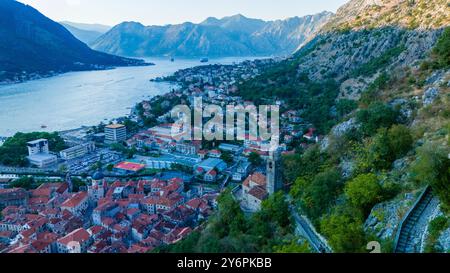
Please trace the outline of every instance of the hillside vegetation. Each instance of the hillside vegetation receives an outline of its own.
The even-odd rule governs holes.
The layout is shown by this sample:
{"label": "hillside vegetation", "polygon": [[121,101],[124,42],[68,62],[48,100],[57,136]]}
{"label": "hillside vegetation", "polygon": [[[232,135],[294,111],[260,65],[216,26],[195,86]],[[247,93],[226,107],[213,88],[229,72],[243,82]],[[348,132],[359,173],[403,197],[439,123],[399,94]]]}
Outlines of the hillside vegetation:
{"label": "hillside vegetation", "polygon": [[[449,66],[450,36],[448,4],[444,1],[353,0],[346,4],[320,33],[292,57],[265,70],[262,75],[239,86],[240,95],[259,104],[269,104],[281,100],[283,110],[298,110],[305,123],[318,129],[323,138],[320,143],[307,147],[296,147],[296,153],[283,157],[285,182],[290,185],[289,193],[300,212],[308,216],[320,233],[324,235],[335,252],[366,252],[367,241],[380,241],[383,252],[393,251],[393,242],[401,220],[427,186],[431,186],[440,203],[423,223],[428,227],[431,221],[430,232],[425,234],[426,248],[420,237],[413,247],[417,253],[423,248],[429,251],[450,251],[448,233],[447,222],[450,214],[450,110],[450,71]],[[278,228],[264,234],[264,243],[257,245],[254,237],[249,241],[235,234],[261,234],[252,229],[232,234],[219,232],[217,226],[228,227],[236,224],[220,222],[227,212],[238,216],[230,222],[241,219],[238,207],[234,210],[222,208],[218,215],[192,241],[179,244],[199,250],[200,242],[220,242],[215,249],[229,250],[223,240],[239,239],[252,247],[251,252],[264,252],[282,245],[281,249],[294,245],[299,248],[301,243],[289,242],[289,229],[284,229],[283,236],[276,232]],[[273,225],[275,215],[267,214],[271,198],[260,213],[244,221],[251,227]],[[262,215],[266,215],[265,224],[258,220]],[[232,249],[232,251],[249,250],[245,248]],[[276,246],[267,242],[277,242]]]}

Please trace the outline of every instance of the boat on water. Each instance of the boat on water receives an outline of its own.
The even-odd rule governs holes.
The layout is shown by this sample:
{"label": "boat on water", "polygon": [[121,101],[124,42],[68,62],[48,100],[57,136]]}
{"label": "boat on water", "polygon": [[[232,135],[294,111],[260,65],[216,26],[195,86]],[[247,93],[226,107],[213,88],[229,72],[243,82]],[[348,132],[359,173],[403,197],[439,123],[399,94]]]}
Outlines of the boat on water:
{"label": "boat on water", "polygon": [[199,61],[202,63],[206,63],[209,62],[209,59],[207,58],[203,58]]}

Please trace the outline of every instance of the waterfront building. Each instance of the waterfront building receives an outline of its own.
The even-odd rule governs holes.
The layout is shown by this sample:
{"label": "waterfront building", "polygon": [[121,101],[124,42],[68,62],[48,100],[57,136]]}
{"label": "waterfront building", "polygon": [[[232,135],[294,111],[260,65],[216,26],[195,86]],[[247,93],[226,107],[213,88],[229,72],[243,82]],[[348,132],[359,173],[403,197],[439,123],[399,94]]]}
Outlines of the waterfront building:
{"label": "waterfront building", "polygon": [[105,143],[109,144],[118,143],[126,140],[127,138],[127,133],[126,128],[124,125],[120,124],[112,124],[114,125],[109,125],[105,127]]}
{"label": "waterfront building", "polygon": [[31,164],[36,166],[40,168],[43,168],[51,166],[57,163],[57,156],[50,154],[48,140],[46,139],[38,139],[40,140],[31,141],[27,143],[27,145],[29,156],[27,157],[30,163]]}
{"label": "waterfront building", "polygon": [[64,150],[60,152],[60,157],[65,160],[72,160],[83,156],[94,151],[95,151],[96,147],[94,142],[90,142],[72,147]]}

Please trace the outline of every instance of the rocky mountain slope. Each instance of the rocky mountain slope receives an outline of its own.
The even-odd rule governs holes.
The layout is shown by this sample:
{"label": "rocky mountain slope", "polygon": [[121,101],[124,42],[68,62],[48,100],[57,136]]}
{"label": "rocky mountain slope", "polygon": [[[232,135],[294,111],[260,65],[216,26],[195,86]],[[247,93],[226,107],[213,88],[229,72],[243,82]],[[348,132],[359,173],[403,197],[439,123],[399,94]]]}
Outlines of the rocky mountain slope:
{"label": "rocky mountain slope", "polygon": [[32,74],[43,75],[61,72],[82,70],[99,69],[116,66],[124,66],[142,64],[142,61],[119,57],[95,51],[91,49],[86,45],[75,38],[72,34],[59,24],[52,21],[31,7],[12,0],[2,0],[0,3],[0,80],[22,80],[28,78]]}
{"label": "rocky mountain slope", "polygon": [[445,0],[424,1],[390,0],[360,0],[351,1],[338,10],[337,14],[327,23],[313,42],[299,51],[297,55],[302,55],[298,71],[306,71],[311,79],[317,80],[332,77],[342,82],[341,89],[341,97],[354,99],[358,99],[361,92],[378,76],[378,72],[384,69],[396,69],[406,66],[413,66],[425,57],[442,33],[442,29],[450,24],[450,9]]}
{"label": "rocky mountain slope", "polygon": [[350,29],[354,30],[392,26],[413,29],[428,29],[437,28],[450,24],[448,1],[444,0],[433,1],[423,0],[360,0],[358,1],[351,1],[340,8],[335,17],[326,24],[322,31]]}
{"label": "rocky mountain slope", "polygon": [[212,57],[225,56],[262,56],[290,54],[306,41],[323,26],[330,17],[332,13],[325,12],[315,15],[268,22],[260,20],[247,18],[241,15],[237,15],[220,19],[210,17],[200,24],[186,23],[178,25],[158,26],[146,26],[133,22],[125,22],[116,26],[110,31],[91,44],[92,48],[108,53],[126,56],[161,56],[165,55],[191,57],[208,56]]}

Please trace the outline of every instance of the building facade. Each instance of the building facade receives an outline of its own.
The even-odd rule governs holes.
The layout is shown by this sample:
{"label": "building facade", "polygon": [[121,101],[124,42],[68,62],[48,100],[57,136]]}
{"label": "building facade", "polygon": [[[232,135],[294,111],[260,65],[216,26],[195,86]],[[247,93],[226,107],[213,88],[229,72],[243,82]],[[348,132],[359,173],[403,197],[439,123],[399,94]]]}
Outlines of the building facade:
{"label": "building facade", "polygon": [[96,147],[94,142],[89,142],[66,149],[60,152],[60,157],[65,160],[72,160],[83,156],[94,151],[95,151]]}
{"label": "building facade", "polygon": [[30,163],[31,164],[36,166],[40,168],[43,168],[51,166],[57,163],[57,156],[50,154],[49,148],[49,144],[47,139],[39,139],[37,140],[28,142],[27,144],[28,152],[29,156],[27,157]]}
{"label": "building facade", "polygon": [[119,124],[115,124],[113,125],[109,125],[105,127],[105,143],[109,144],[118,143],[126,140],[127,136],[126,126]]}

